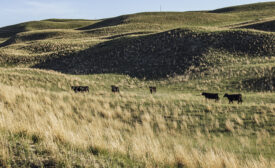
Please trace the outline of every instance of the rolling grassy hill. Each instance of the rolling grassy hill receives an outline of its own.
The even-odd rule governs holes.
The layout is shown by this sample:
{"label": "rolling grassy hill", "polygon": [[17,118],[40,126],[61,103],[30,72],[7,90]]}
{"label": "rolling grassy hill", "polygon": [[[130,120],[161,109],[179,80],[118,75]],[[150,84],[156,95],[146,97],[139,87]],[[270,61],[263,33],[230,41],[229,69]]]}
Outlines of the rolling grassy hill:
{"label": "rolling grassy hill", "polygon": [[35,21],[27,22],[1,28],[0,29],[0,38],[3,38],[10,37],[18,33],[29,31],[37,30],[54,29],[74,29],[86,26],[94,23],[98,21],[87,20],[83,20],[63,19],[47,19],[49,20]]}
{"label": "rolling grassy hill", "polygon": [[211,12],[218,13],[233,13],[238,12],[236,13],[252,12],[256,12],[254,11],[260,12],[264,11],[265,12],[271,13],[275,6],[274,2],[266,2],[264,3],[259,3],[243,5],[238,6],[228,7],[223,8],[214,10]]}
{"label": "rolling grassy hill", "polygon": [[[275,2],[268,2],[226,8],[209,11],[183,12],[151,12],[126,15],[99,20],[71,20],[53,19],[24,23],[0,28],[0,167],[158,167],[275,167],[275,159],[275,46],[274,22]],[[228,100],[222,96],[226,93],[242,93],[244,102],[240,104],[228,104]],[[208,100],[201,96],[202,92],[219,92],[220,102]],[[76,94],[69,88],[74,85],[86,85],[90,87],[90,92]],[[120,86],[121,93],[117,94],[110,93],[110,85]],[[148,86],[157,86],[157,94],[150,95]]]}
{"label": "rolling grassy hill", "polygon": [[273,56],[275,50],[274,46],[275,40],[274,34],[270,33],[237,30],[223,31],[210,31],[186,29],[177,29],[147,36],[126,38],[109,41],[75,53],[69,54],[63,57],[54,58],[34,66],[34,67],[39,68],[51,69],[66,73],[77,74],[112,73],[128,74],[134,77],[144,78],[143,77],[156,79],[165,77],[168,75],[184,74],[191,66],[200,67],[204,65],[217,64],[211,54],[211,50],[215,50],[217,55],[223,55],[227,53],[242,55],[248,55],[251,57],[264,56],[269,57]]}

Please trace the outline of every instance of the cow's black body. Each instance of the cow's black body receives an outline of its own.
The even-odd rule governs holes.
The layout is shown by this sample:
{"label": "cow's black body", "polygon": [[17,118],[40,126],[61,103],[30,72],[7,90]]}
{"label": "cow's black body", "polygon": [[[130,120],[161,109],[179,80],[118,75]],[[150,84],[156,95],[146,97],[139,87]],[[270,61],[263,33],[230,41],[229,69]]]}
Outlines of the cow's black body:
{"label": "cow's black body", "polygon": [[150,90],[151,95],[152,93],[156,93],[156,87],[150,86],[149,88]]}
{"label": "cow's black body", "polygon": [[119,89],[119,87],[112,85],[111,87],[111,91],[115,93],[116,92],[120,92]]}
{"label": "cow's black body", "polygon": [[89,87],[87,86],[71,86],[71,88],[75,93],[80,92],[89,92]]}
{"label": "cow's black body", "polygon": [[218,93],[207,93],[203,92],[202,95],[205,96],[206,99],[215,99],[215,101],[218,101],[219,99]]}
{"label": "cow's black body", "polygon": [[227,93],[223,96],[226,97],[227,97],[229,101],[229,103],[233,103],[233,101],[238,101],[238,103],[242,103],[243,102],[242,97],[242,95],[240,94],[227,94]]}

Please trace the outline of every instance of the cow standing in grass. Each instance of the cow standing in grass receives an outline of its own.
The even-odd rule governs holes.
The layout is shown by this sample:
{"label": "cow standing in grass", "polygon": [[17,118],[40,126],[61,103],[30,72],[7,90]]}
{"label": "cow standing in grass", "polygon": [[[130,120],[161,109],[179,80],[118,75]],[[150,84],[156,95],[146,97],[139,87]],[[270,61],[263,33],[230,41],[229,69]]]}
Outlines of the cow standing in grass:
{"label": "cow standing in grass", "polygon": [[149,87],[150,91],[151,94],[156,93],[156,87],[151,86]]}
{"label": "cow standing in grass", "polygon": [[114,85],[111,85],[111,91],[115,93],[118,92],[120,92],[119,89],[120,88]]}
{"label": "cow standing in grass", "polygon": [[207,99],[215,99],[215,101],[218,101],[219,99],[218,93],[207,93],[203,92],[202,95]]}
{"label": "cow standing in grass", "polygon": [[229,103],[233,103],[233,101],[238,101],[238,104],[243,102],[242,97],[242,95],[240,94],[227,94],[227,93],[223,96],[226,97],[227,97],[229,101]]}
{"label": "cow standing in grass", "polygon": [[89,92],[89,87],[87,86],[71,86],[71,88],[75,93],[80,92]]}

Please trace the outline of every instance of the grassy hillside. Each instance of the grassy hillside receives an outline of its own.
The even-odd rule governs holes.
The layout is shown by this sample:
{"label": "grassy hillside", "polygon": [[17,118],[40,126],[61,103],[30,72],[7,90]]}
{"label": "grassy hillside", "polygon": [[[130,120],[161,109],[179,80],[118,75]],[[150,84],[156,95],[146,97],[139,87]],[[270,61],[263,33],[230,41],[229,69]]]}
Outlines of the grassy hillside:
{"label": "grassy hillside", "polygon": [[265,2],[263,3],[259,3],[243,5],[238,6],[228,7],[214,10],[211,12],[222,13],[240,13],[249,12],[262,11],[269,12],[271,13],[275,6],[274,2]]}
{"label": "grassy hillside", "polygon": [[95,23],[97,21],[87,20],[83,20],[63,19],[48,19],[50,20],[35,21],[27,22],[1,28],[0,29],[0,38],[3,38],[10,37],[18,33],[28,31],[36,30],[55,29],[75,29],[81,27],[83,27],[87,25]]}
{"label": "grassy hillside", "polygon": [[183,74],[192,66],[201,67],[205,64],[216,64],[216,60],[211,55],[212,50],[216,51],[215,55],[226,55],[232,57],[226,53],[245,55],[249,55],[250,57],[263,56],[270,57],[274,55],[275,51],[274,45],[275,41],[275,36],[271,33],[256,32],[239,30],[229,31],[210,31],[183,29],[177,29],[166,32],[140,37],[125,38],[116,40],[112,40],[75,53],[69,54],[63,57],[53,58],[40,64],[33,66],[39,68],[51,69],[67,73],[78,74],[103,73],[117,73],[128,74],[135,77],[158,78],[164,77],[175,74]]}
{"label": "grassy hillside", "polygon": [[[53,19],[24,23],[0,28],[0,167],[185,167],[220,168],[227,167],[242,168],[275,167],[275,56],[274,10],[275,2],[267,2],[226,8],[209,11],[185,12],[150,12],[126,15],[94,21],[88,20]],[[228,104],[228,100],[222,96],[226,93],[242,93],[243,104]],[[87,93],[74,93],[70,87],[76,85],[87,85],[91,90]],[[204,92],[219,93],[220,101],[207,100],[200,94]],[[110,85],[119,85],[120,93],[111,93]],[[150,95],[148,86],[157,86],[157,94]]]}

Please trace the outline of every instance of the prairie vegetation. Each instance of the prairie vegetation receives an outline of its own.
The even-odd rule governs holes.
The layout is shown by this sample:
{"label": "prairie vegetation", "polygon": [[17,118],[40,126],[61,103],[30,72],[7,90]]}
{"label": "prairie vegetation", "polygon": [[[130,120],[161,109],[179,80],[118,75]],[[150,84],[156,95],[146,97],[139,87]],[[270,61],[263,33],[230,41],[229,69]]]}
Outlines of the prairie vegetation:
{"label": "prairie vegetation", "polygon": [[[26,23],[0,28],[0,167],[178,167],[214,167],[218,168],[227,167],[237,168],[242,167],[275,167],[275,47],[274,24],[265,24],[265,29],[258,28],[256,24],[264,23],[274,17],[274,2],[269,3],[261,3],[201,12],[141,13],[94,21],[84,20],[63,20],[53,19]],[[240,104],[228,104],[228,100],[222,96],[226,93],[242,93],[244,102]],[[201,92],[212,92],[219,93],[220,101],[205,100]],[[85,85],[90,87],[90,93],[74,93],[70,86]],[[111,85],[119,86],[121,93],[111,93]],[[157,94],[150,94],[148,86],[157,86]],[[247,24],[254,25],[255,30],[249,28]]]}
{"label": "prairie vegetation", "polygon": [[[27,167],[33,165],[51,164],[67,166],[108,165],[122,164],[126,166],[163,166],[168,165],[172,166],[185,165],[189,167],[206,167],[215,165],[231,167],[233,163],[238,167],[264,166],[268,167],[273,164],[274,150],[274,104],[275,98],[273,93],[249,92],[244,94],[244,103],[240,105],[228,105],[227,100],[223,99],[218,103],[204,100],[196,88],[203,85],[190,82],[195,88],[186,90],[184,86],[182,91],[175,91],[175,85],[159,81],[153,81],[159,88],[157,94],[151,96],[148,89],[150,82],[142,81],[125,76],[103,75],[81,76],[70,76],[57,73],[38,70],[15,68],[17,69],[3,68],[1,72],[1,118],[0,123],[2,131],[2,165],[18,166],[23,164]],[[80,85],[84,83],[91,87],[90,93],[76,94],[70,90],[70,85]],[[118,95],[110,92],[109,84],[114,82],[121,86],[122,93]],[[176,79],[173,79],[176,86]],[[110,160],[105,158],[110,156]],[[118,156],[119,161],[115,161]]]}

